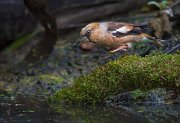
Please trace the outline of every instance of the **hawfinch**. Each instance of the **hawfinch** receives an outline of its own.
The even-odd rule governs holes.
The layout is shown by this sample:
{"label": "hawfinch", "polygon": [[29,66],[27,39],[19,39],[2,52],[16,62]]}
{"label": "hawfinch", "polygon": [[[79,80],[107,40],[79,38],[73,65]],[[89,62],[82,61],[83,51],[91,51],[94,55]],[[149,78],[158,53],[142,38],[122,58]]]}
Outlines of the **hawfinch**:
{"label": "hawfinch", "polygon": [[145,39],[149,39],[154,40],[157,38],[153,37],[152,37],[144,32],[144,29],[148,26],[144,25],[139,25],[127,23],[115,22],[94,22],[96,23],[91,23],[86,26],[82,29],[80,33],[81,37],[85,40],[87,40],[90,42],[92,42],[102,47],[109,48],[110,52],[115,52],[121,50],[126,50],[132,47],[132,43],[135,42],[139,42]]}

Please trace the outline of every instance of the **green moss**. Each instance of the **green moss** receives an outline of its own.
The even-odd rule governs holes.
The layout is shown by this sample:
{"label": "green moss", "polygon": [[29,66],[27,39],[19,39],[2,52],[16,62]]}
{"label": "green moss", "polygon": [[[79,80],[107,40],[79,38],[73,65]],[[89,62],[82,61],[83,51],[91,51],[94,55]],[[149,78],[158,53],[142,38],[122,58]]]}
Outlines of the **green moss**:
{"label": "green moss", "polygon": [[147,90],[149,91],[144,91],[139,89],[131,91],[130,94],[132,99],[131,100],[139,101],[142,100],[148,100],[152,95],[150,94],[156,95],[156,103],[157,101],[161,103],[162,103],[161,100],[163,98],[166,96],[168,91],[164,88],[154,88],[156,89]]}
{"label": "green moss", "polygon": [[147,96],[147,92],[146,94],[145,92],[138,89],[131,92],[131,94],[133,99],[137,99],[143,97],[145,98]]}
{"label": "green moss", "polygon": [[151,89],[161,87],[170,88],[174,88],[180,91],[180,55],[170,55],[164,54],[162,55],[157,55],[144,57],[134,56],[127,56],[119,59],[115,61],[110,62],[107,64],[98,68],[88,75],[82,76],[80,78],[76,79],[74,85],[68,88],[63,89],[56,93],[51,99],[56,102],[61,102],[63,101],[72,103],[101,103],[108,97],[120,93],[127,91],[132,91],[138,89],[145,91]]}
{"label": "green moss", "polygon": [[21,84],[24,84],[22,85],[26,84],[31,85],[36,84],[37,81],[43,81],[48,84],[54,85],[58,83],[62,83],[63,82],[63,78],[62,78],[59,76],[52,74],[40,74],[42,75],[38,75],[30,77],[25,77],[25,78],[21,80]]}
{"label": "green moss", "polygon": [[63,81],[63,78],[60,77],[52,74],[43,74],[39,76],[40,80],[43,80],[47,82],[47,83],[51,83],[55,84],[60,83]]}
{"label": "green moss", "polygon": [[180,55],[180,50],[178,50],[177,49],[176,54]]}

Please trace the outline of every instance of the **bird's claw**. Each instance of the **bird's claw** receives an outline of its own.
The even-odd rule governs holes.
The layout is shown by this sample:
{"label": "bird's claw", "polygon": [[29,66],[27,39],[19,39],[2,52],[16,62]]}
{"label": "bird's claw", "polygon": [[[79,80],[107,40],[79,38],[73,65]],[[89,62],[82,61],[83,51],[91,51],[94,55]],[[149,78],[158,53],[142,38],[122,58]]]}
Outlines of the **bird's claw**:
{"label": "bird's claw", "polygon": [[110,49],[110,52],[113,53],[119,51],[125,51],[126,52],[127,51],[129,47],[126,45],[122,45],[124,46],[121,46],[115,49]]}

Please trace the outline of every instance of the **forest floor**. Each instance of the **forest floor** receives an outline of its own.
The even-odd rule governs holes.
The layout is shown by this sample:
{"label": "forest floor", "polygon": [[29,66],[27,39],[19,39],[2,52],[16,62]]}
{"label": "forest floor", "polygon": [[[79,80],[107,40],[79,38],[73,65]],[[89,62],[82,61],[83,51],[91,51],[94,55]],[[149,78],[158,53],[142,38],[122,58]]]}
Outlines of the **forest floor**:
{"label": "forest floor", "polygon": [[[156,53],[160,52],[165,53],[173,53],[180,49],[180,32],[177,25],[173,27],[173,32],[171,36],[166,37],[166,41],[163,47],[157,47],[152,44],[147,43],[138,45],[134,49],[127,52],[122,51],[114,53],[110,53],[106,50],[102,48],[95,48],[90,51],[85,51],[79,48],[78,45],[80,28],[71,29],[69,30],[63,31],[59,34],[59,38],[52,52],[48,58],[38,63],[33,64],[24,65],[22,61],[23,57],[29,52],[28,48],[42,36],[36,36],[20,48],[16,50],[13,50],[9,53],[5,52],[1,57],[0,64],[0,78],[1,86],[0,90],[5,91],[16,93],[20,94],[37,95],[37,93],[41,95],[45,93],[49,94],[65,86],[71,85],[73,82],[73,80],[81,75],[87,74],[97,67],[110,61],[118,58],[123,55],[134,54],[138,55],[143,56],[147,55],[151,53]],[[144,23],[149,21],[152,17],[143,18],[143,20],[141,16],[134,19],[129,19],[128,22],[139,23]],[[50,80],[46,79],[50,77]],[[112,18],[115,20],[116,17]]]}
{"label": "forest floor", "polygon": [[[85,51],[79,48],[77,44],[79,40],[79,36],[80,28],[71,29],[61,32],[52,52],[47,59],[44,60],[35,64],[29,64],[26,66],[21,62],[25,54],[27,54],[29,45],[32,45],[36,40],[40,39],[40,36],[36,36],[27,43],[21,48],[10,53],[1,54],[0,65],[0,92],[6,94],[29,96],[38,97],[47,97],[53,94],[59,90],[65,87],[72,85],[75,78],[77,78],[82,75],[89,73],[97,67],[122,56],[132,54],[136,54],[142,56],[155,53],[174,53],[178,50],[180,50],[180,31],[177,26],[174,26],[172,36],[166,38],[167,42],[166,40],[164,47],[156,47],[152,44],[146,44],[140,45],[134,49],[127,52],[122,51],[114,53],[110,53],[106,50],[102,48],[95,48],[90,51]],[[129,106],[134,110],[143,114],[144,113],[152,120],[155,116],[158,120],[156,121],[169,121],[169,116],[171,121],[177,121],[180,114],[179,109],[179,105],[177,106],[172,105],[172,107],[163,104],[159,104],[152,107],[146,109],[142,106]],[[139,18],[128,20],[128,22],[139,23],[143,23],[148,21],[152,18]],[[165,90],[161,89],[157,92],[162,92]],[[165,115],[165,119],[160,119]],[[155,93],[154,97],[158,96]],[[157,112],[160,112],[159,116]],[[172,116],[170,114],[173,112]]]}

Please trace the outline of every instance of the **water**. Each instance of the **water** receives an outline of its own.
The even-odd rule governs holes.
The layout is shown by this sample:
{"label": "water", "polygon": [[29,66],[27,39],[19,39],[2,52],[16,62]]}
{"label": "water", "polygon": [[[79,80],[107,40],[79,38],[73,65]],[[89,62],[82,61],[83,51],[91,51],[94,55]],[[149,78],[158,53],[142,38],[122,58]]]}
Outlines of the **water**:
{"label": "water", "polygon": [[100,123],[98,122],[105,123],[115,122],[126,123],[133,123],[134,121],[138,121],[138,123],[148,122],[147,119],[142,116],[137,114],[130,110],[125,108],[117,108],[119,109],[101,106],[70,106],[59,106],[58,109],[52,109],[46,104],[39,100],[35,98],[24,98],[26,97],[16,99],[12,97],[2,97],[1,95],[0,108],[0,123],[45,123],[49,122],[58,123],[87,123],[85,122],[94,123]]}
{"label": "water", "polygon": [[13,98],[15,97],[9,96],[0,96],[0,123],[180,123],[180,106],[178,105],[138,105],[132,105],[127,107],[131,107],[130,108],[119,106],[115,107],[99,106],[60,106],[60,105],[55,108],[51,108],[45,103],[37,98],[27,97]]}

